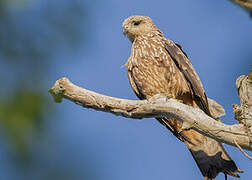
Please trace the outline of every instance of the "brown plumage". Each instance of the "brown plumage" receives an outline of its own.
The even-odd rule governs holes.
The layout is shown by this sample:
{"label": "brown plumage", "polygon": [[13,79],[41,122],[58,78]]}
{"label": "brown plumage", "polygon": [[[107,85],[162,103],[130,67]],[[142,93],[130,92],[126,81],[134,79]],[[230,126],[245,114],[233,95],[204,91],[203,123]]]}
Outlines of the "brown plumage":
{"label": "brown plumage", "polygon": [[[207,115],[211,116],[209,111],[208,102],[201,82],[192,65],[180,46],[172,41],[165,38],[163,34],[153,23],[150,17],[143,16],[132,16],[123,21],[123,30],[132,43],[132,47],[131,54],[126,64],[128,73],[129,80],[133,90],[139,99],[147,99],[156,94],[162,94],[168,97],[177,99],[188,105],[202,109]],[[205,180],[212,180],[221,172],[235,177],[239,177],[238,172],[242,172],[235,164],[233,160],[229,156],[221,144],[213,139],[204,136],[193,130],[182,131],[182,123],[173,118],[157,118],[158,121],[165,126],[178,138],[186,144],[194,158]]]}

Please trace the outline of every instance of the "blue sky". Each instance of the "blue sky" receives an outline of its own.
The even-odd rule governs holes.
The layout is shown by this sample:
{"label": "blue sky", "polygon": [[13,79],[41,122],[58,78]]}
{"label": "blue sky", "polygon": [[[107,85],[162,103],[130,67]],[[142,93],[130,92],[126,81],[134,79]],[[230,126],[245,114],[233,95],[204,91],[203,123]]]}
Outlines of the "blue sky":
{"label": "blue sky", "polygon": [[[195,0],[161,1],[129,0],[125,1],[111,0],[104,1],[92,0],[80,4],[86,5],[85,21],[81,21],[82,17],[79,18],[80,29],[85,37],[82,44],[73,53],[67,53],[63,50],[55,55],[52,59],[45,79],[45,95],[50,96],[47,91],[59,77],[67,77],[74,83],[82,87],[107,95],[129,99],[137,99],[134,94],[129,84],[126,69],[121,67],[130,55],[131,43],[122,33],[121,25],[124,19],[132,15],[141,15],[150,16],[166,37],[182,45],[200,77],[208,97],[213,98],[225,108],[227,115],[221,119],[226,123],[231,124],[235,123],[232,112],[232,104],[240,102],[235,87],[235,81],[241,74],[247,74],[252,67],[252,20],[246,12],[228,1],[223,0],[217,1]],[[77,173],[76,180],[82,179],[81,172],[88,171],[93,177],[89,179],[110,180],[137,180],[201,179],[201,174],[185,145],[174,137],[171,133],[154,119],[134,120],[116,116],[110,114],[83,108],[65,100],[60,104],[55,104],[52,100],[50,104],[56,107],[47,120],[49,136],[42,143],[45,149],[55,148],[50,157],[51,161],[60,161],[66,170],[70,169]],[[242,155],[239,150],[230,146],[226,146],[229,153],[238,166],[246,172],[240,177],[247,180],[252,178],[252,169],[251,162]],[[11,172],[6,164],[6,177],[12,177]],[[71,26],[71,16],[65,27]],[[216,179],[224,179],[224,175],[219,175]],[[53,147],[45,146],[50,141]],[[54,2],[61,6],[60,0]],[[41,160],[47,155],[41,154]]]}
{"label": "blue sky", "polygon": [[[82,50],[73,57],[64,57],[69,59],[55,68],[55,76],[52,80],[65,76],[78,85],[97,92],[121,98],[136,99],[130,87],[125,68],[120,68],[127,60],[130,53],[131,43],[122,33],[121,22],[130,15],[144,15],[152,17],[156,25],[162,30],[166,37],[181,44],[191,60],[203,83],[208,96],[219,102],[225,109],[227,114],[223,119],[225,123],[237,123],[233,120],[232,103],[240,103],[236,92],[235,83],[236,78],[243,74],[247,74],[252,67],[252,38],[250,34],[252,29],[252,21],[247,14],[238,7],[227,1],[189,1],[185,0],[173,1],[146,1],[142,0],[136,1],[132,0],[124,1],[111,0],[109,1],[90,3],[89,15],[92,31],[88,32],[89,40]],[[201,179],[201,174],[185,145],[177,140],[172,134],[153,119],[147,119],[140,121],[133,120],[79,107],[68,101],[65,101],[57,106],[60,113],[60,127],[58,119],[55,123],[58,128],[57,137],[65,140],[60,140],[67,148],[63,150],[66,154],[71,153],[76,159],[75,165],[81,167],[85,161],[84,156],[89,158],[91,162],[91,167],[95,167],[98,179],[122,180],[137,179],[151,180],[156,179],[162,180],[169,179]],[[251,162],[242,156],[239,150],[226,145],[228,151],[239,167],[246,171],[240,179],[251,179]],[[223,179],[224,175],[220,175],[215,179]],[[75,62],[74,58],[80,60]]]}

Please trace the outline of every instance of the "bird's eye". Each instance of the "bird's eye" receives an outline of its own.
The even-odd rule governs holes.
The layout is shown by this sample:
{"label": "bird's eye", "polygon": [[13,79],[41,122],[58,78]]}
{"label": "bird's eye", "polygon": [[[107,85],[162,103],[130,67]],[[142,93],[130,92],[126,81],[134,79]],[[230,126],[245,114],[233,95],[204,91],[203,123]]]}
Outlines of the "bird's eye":
{"label": "bird's eye", "polygon": [[134,26],[138,26],[141,22],[142,21],[134,21],[133,24]]}

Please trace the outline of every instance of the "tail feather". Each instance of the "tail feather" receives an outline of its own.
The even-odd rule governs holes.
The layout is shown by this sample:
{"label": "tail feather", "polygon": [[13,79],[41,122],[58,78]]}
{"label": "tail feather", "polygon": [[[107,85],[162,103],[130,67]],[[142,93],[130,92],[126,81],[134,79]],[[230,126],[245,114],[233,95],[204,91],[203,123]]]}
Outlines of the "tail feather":
{"label": "tail feather", "polygon": [[[217,175],[221,172],[225,174],[225,176],[228,175],[239,178],[240,177],[238,173],[244,172],[239,168],[237,167],[235,163],[229,156],[222,145],[222,144],[214,140],[207,137],[205,137],[206,139],[203,146],[201,145],[203,144],[194,144],[186,143],[189,149],[199,168],[205,180],[214,180]],[[201,147],[196,147],[199,146]],[[199,150],[194,150],[197,149]]]}
{"label": "tail feather", "polygon": [[222,172],[226,176],[228,175],[239,178],[240,177],[238,173],[242,173],[243,171],[237,167],[235,163],[228,154],[225,150],[222,144],[211,138],[205,136],[192,129],[183,131],[181,131],[182,123],[173,118],[157,118],[157,120],[169,129],[175,136],[186,144],[191,153],[205,180],[214,180],[217,175]]}

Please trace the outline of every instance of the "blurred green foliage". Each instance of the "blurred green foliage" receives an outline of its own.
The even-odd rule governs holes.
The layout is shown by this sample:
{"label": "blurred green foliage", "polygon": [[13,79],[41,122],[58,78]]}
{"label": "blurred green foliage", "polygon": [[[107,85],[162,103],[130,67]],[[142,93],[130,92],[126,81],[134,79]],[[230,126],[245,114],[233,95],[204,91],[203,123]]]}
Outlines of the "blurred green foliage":
{"label": "blurred green foliage", "polygon": [[15,150],[15,155],[22,159],[25,158],[29,158],[29,147],[27,142],[31,138],[33,134],[37,133],[42,122],[41,122],[43,118],[45,109],[49,108],[47,107],[47,99],[37,92],[32,91],[28,89],[29,90],[23,89],[17,89],[12,96],[2,97],[0,105],[0,122],[4,127],[4,132],[6,136],[11,143],[11,148]]}
{"label": "blurred green foliage", "polygon": [[3,8],[3,6],[6,7],[14,7],[12,6],[17,7],[22,7],[30,2],[30,0],[0,0],[0,4]]}
{"label": "blurred green foliage", "polygon": [[[37,164],[41,163],[38,156],[41,153],[31,153],[37,149],[36,143],[41,141],[47,136],[46,125],[46,120],[50,115],[51,109],[53,108],[52,101],[49,96],[47,91],[49,86],[44,83],[50,76],[51,65],[63,59],[56,57],[74,52],[84,41],[82,22],[86,21],[86,9],[83,1],[73,0],[58,0],[54,1],[46,0],[0,0],[0,79],[1,83],[0,94],[0,120],[1,138],[5,143],[11,163],[18,167],[21,161],[23,165],[19,169],[27,170],[24,165],[28,163]],[[61,179],[62,174],[67,180],[74,176],[70,173],[63,173],[60,164],[54,172],[48,171],[48,175],[41,173],[41,175],[46,176],[46,179]],[[27,166],[28,170],[31,167]]]}
{"label": "blurred green foliage", "polygon": [[85,21],[86,13],[83,4],[76,0],[72,1],[62,0],[59,7],[59,1],[51,1],[33,0],[38,2],[32,4],[32,0],[29,1],[32,5],[22,9],[19,9],[7,6],[1,6],[0,17],[1,27],[5,27],[0,29],[0,54],[2,60],[24,62],[36,63],[39,68],[43,65],[47,66],[50,61],[50,57],[56,54],[60,51],[64,51],[75,50],[83,40],[83,29],[81,22]]}

